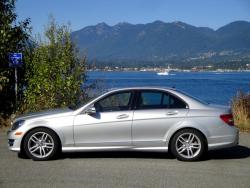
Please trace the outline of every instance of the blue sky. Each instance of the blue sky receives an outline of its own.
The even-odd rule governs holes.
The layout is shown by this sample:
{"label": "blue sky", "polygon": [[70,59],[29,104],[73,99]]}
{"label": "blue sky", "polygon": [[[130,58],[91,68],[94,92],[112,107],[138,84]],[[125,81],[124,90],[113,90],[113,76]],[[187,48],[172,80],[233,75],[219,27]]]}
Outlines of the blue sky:
{"label": "blue sky", "polygon": [[48,21],[48,17],[52,14],[59,24],[71,22],[71,29],[74,31],[89,25],[94,25],[101,22],[104,22],[110,25],[114,25],[119,22],[140,23],[148,23],[157,20],[161,20],[165,22],[182,21],[197,26],[207,26],[216,29],[230,22],[238,20],[243,20],[250,21],[250,0],[17,0],[16,7],[16,11],[20,20],[29,17],[31,18],[33,30],[33,34],[43,32],[45,26]]}

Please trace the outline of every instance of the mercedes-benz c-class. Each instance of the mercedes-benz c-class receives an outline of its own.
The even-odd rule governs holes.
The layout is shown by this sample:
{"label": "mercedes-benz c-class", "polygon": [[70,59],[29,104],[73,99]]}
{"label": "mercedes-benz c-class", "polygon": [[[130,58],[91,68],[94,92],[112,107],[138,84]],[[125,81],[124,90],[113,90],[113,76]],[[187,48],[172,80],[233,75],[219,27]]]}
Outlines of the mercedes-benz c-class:
{"label": "mercedes-benz c-class", "polygon": [[62,152],[91,151],[119,151],[117,150],[129,151],[133,150],[140,151],[170,151],[178,160],[189,161],[199,160],[206,151],[234,146],[238,144],[238,130],[234,125],[233,118],[229,107],[217,105],[208,104],[197,99],[183,92],[170,88],[144,87],[115,89],[110,91],[75,109],[69,108],[53,110],[23,115],[17,118],[13,121],[12,126],[8,132],[8,139],[9,149],[25,155],[34,160],[48,160],[54,158]]}

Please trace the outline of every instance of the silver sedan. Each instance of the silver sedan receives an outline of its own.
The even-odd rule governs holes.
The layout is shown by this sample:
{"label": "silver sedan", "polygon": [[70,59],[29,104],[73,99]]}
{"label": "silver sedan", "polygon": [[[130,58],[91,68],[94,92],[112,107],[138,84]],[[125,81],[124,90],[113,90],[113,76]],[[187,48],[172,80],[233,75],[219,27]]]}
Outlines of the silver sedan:
{"label": "silver sedan", "polygon": [[34,160],[48,160],[57,156],[60,152],[93,151],[127,150],[152,151],[170,151],[178,160],[189,161],[199,160],[206,151],[216,149],[234,146],[238,144],[238,138],[239,134],[238,129],[234,127],[233,118],[231,114],[230,108],[223,106],[208,104],[180,91],[169,88],[140,87],[111,90],[86,104],[74,109],[73,108],[59,109],[35,113],[26,114],[15,119],[10,130],[8,132],[8,137],[9,149],[20,153]]}

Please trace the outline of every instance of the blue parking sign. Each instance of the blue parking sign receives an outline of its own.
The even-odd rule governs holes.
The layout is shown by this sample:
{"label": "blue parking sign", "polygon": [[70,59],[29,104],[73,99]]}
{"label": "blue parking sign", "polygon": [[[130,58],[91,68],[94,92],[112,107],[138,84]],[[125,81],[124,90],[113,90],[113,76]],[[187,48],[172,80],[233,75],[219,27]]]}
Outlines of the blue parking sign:
{"label": "blue parking sign", "polygon": [[22,53],[9,53],[9,67],[15,67],[13,68],[17,67],[21,67],[22,65]]}

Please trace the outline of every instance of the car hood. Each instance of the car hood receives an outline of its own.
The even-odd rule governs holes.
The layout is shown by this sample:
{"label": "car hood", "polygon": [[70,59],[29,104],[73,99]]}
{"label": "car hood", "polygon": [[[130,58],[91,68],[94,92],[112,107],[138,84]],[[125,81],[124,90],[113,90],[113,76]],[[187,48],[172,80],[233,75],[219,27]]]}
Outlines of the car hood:
{"label": "car hood", "polygon": [[55,109],[43,111],[37,112],[28,113],[17,117],[15,121],[22,120],[24,120],[36,118],[42,118],[57,117],[69,115],[73,112],[71,109],[67,108],[64,108],[60,109]]}

